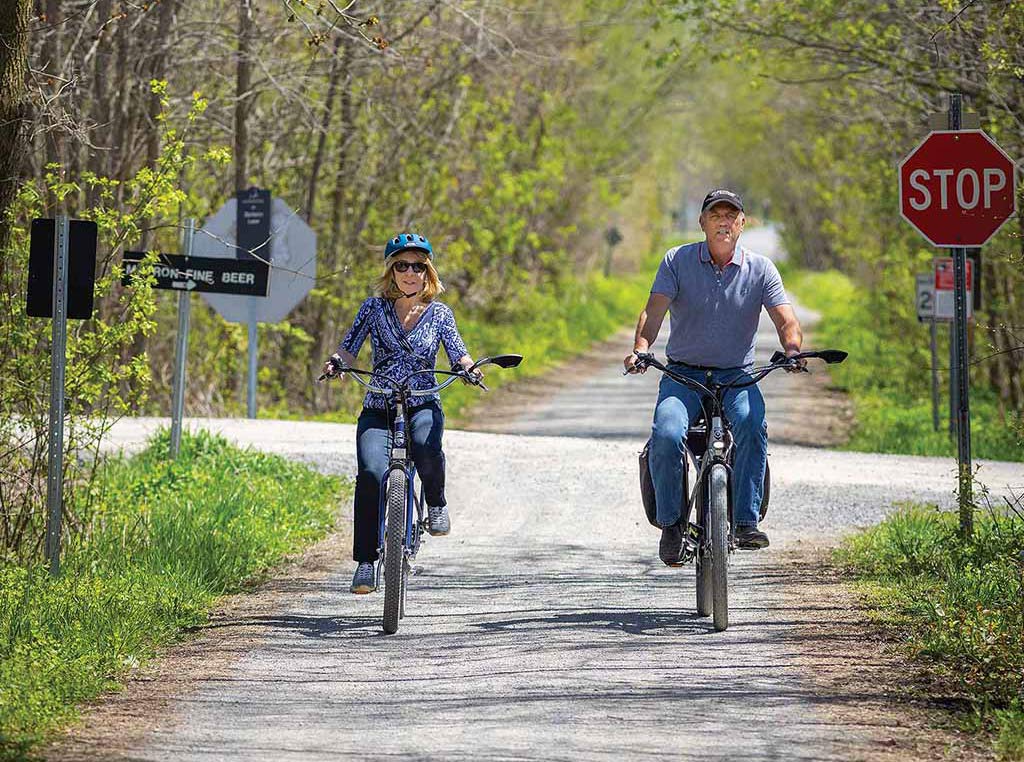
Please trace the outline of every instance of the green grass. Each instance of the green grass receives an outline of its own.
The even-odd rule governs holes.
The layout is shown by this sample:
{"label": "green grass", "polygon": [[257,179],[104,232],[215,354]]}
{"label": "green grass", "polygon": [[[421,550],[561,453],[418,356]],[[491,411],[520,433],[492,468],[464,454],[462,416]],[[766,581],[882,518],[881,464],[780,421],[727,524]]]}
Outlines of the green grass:
{"label": "green grass", "polygon": [[52,579],[42,566],[27,568],[11,565],[0,569],[0,760],[23,759],[55,729],[75,716],[76,704],[117,686],[119,678],[180,635],[183,629],[203,623],[215,598],[257,578],[283,558],[325,535],[331,529],[345,484],[278,457],[235,448],[221,438],[205,433],[183,436],[180,458],[169,461],[167,431],[158,435],[145,452],[131,459],[115,459],[104,464],[91,488],[69,507],[80,526],[64,551],[61,577]]}
{"label": "green grass", "polygon": [[[948,392],[942,390],[940,406],[941,431],[933,431],[931,406],[929,342],[927,326],[914,324],[909,334],[879,312],[885,304],[880,296],[874,300],[857,288],[847,276],[835,271],[824,273],[790,270],[785,273],[786,287],[794,292],[802,304],[822,313],[822,321],[814,328],[815,346],[848,350],[850,357],[844,364],[832,367],[833,382],[848,393],[855,406],[856,424],[846,447],[851,450],[955,457],[956,445],[948,433]],[[971,388],[972,450],[975,457],[1024,462],[1024,420],[1013,415],[1003,416],[993,393],[980,385],[977,373]],[[943,327],[939,355],[939,368],[948,366],[948,348]]]}
{"label": "green grass", "polygon": [[926,662],[941,683],[970,701],[975,711],[968,724],[992,731],[996,751],[1002,759],[1024,760],[1024,556],[1024,511],[984,512],[976,515],[974,538],[964,545],[957,539],[958,515],[920,506],[906,506],[902,511],[873,528],[848,540],[838,554],[839,562],[857,574],[861,591],[878,611],[883,622],[904,639],[912,656]]}

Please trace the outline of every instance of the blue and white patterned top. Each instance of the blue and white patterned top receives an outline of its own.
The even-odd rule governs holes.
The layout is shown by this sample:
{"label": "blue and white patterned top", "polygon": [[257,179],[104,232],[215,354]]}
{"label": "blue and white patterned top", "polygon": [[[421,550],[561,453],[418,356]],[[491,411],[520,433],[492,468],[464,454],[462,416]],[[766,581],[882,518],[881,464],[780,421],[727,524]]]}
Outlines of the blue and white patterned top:
{"label": "blue and white patterned top", "polygon": [[[383,297],[370,297],[362,304],[351,327],[338,347],[356,357],[368,335],[371,340],[373,371],[396,380],[401,379],[416,370],[434,367],[439,348],[442,343],[449,360],[453,365],[469,353],[459,333],[452,310],[446,305],[436,301],[429,303],[417,323],[408,332],[404,329],[395,309],[394,301]],[[366,408],[384,410],[389,406],[385,395],[368,392],[363,403]],[[425,389],[437,384],[433,374],[422,373],[411,379],[411,389]],[[440,398],[436,393],[415,398],[416,406]],[[373,385],[385,385],[376,379],[371,379]]]}

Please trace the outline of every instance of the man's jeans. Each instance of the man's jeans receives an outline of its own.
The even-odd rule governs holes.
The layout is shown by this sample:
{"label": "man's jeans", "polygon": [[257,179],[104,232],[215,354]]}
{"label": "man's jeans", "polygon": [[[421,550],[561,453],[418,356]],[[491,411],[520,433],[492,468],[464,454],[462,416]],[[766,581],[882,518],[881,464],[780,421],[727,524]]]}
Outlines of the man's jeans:
{"label": "man's jeans", "polygon": [[[649,465],[655,489],[658,523],[665,527],[680,520],[684,497],[682,493],[682,462],[686,433],[690,423],[700,415],[701,407],[699,394],[665,375],[660,382],[658,403],[655,409]],[[730,424],[735,444],[732,478],[733,520],[734,527],[757,527],[767,456],[767,429],[764,400],[757,385],[727,391],[724,398],[725,414]],[[674,373],[705,383],[708,372],[677,364],[669,364]],[[737,369],[711,371],[713,379],[720,382],[732,381],[747,375]]]}

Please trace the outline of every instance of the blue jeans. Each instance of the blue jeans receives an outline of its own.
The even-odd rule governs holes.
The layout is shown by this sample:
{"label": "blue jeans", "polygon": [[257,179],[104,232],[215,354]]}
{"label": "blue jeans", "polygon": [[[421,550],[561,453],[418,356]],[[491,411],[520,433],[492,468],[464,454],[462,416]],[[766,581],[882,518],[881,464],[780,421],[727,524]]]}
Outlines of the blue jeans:
{"label": "blue jeans", "polygon": [[[359,417],[357,427],[357,472],[354,505],[353,559],[358,562],[372,562],[378,559],[378,537],[381,484],[388,467],[390,455],[390,421],[395,412],[364,408]],[[445,459],[442,447],[444,416],[441,406],[435,401],[409,410],[410,429],[407,433],[412,457],[424,489],[424,497],[427,504],[435,507],[447,505],[444,494],[445,478]]]}
{"label": "blue jeans", "polygon": [[[663,374],[654,416],[649,464],[656,495],[658,522],[665,527],[680,520],[685,497],[682,493],[682,474],[685,438],[690,422],[700,415],[701,407],[698,393]],[[725,414],[730,424],[735,443],[732,475],[733,523],[735,527],[757,527],[767,458],[767,429],[764,400],[757,385],[744,388],[729,390],[724,397]],[[707,372],[677,364],[669,364],[674,373],[705,383]],[[713,380],[723,382],[736,380],[743,372],[737,369],[711,371]]]}

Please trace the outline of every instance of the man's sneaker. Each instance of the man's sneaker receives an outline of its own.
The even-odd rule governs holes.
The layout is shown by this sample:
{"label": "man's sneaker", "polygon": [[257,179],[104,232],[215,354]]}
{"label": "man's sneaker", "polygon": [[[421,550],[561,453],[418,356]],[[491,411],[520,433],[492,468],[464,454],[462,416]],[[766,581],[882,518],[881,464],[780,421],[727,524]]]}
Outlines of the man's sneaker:
{"label": "man's sneaker", "polygon": [[758,530],[756,526],[743,526],[737,528],[735,534],[736,547],[740,549],[751,550],[763,549],[769,546],[769,538],[765,532]]}
{"label": "man's sneaker", "polygon": [[450,523],[449,514],[446,506],[433,507],[428,505],[428,515],[427,530],[430,535],[435,536],[441,536],[448,535],[450,531]]}
{"label": "man's sneaker", "polygon": [[361,562],[357,565],[351,586],[350,591],[355,594],[366,594],[375,592],[376,588],[376,577],[374,564],[370,562]]}
{"label": "man's sneaker", "polygon": [[681,557],[683,536],[682,530],[679,524],[662,527],[662,534],[659,545],[659,557],[667,566],[678,566],[682,565]]}

